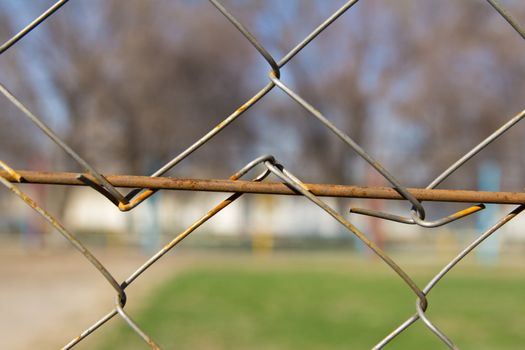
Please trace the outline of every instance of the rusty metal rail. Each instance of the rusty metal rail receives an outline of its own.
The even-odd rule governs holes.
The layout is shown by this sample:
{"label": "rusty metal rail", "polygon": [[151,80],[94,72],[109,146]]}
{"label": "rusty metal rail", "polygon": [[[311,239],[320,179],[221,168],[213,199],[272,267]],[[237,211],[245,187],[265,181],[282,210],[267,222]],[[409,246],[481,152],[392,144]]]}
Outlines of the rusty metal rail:
{"label": "rusty metal rail", "polygon": [[[220,192],[231,192],[261,194],[290,195],[302,195],[284,182],[266,182],[238,181],[219,179],[193,179],[166,177],[157,177],[122,175],[103,175],[113,187],[122,188],[189,191]],[[481,203],[506,204],[525,204],[525,192],[498,192],[440,189],[406,188],[418,201]],[[395,189],[387,187],[368,187],[333,184],[320,184],[306,183],[305,185],[315,196],[397,200],[405,200]],[[79,178],[83,176],[90,178],[89,174],[85,173],[59,172],[43,172],[15,170],[20,178],[4,170],[0,172],[0,176],[11,182],[41,184],[75,186],[89,186]]]}
{"label": "rusty metal rail", "polygon": [[[287,64],[304,48],[335,21],[356,5],[360,0],[347,1],[279,60],[275,59],[241,21],[233,15],[217,0],[209,0],[212,6],[223,15],[245,38],[268,64],[270,71],[261,90],[226,117],[217,125],[149,176],[109,175],[105,176],[100,173],[65,142],[18,98],[0,83],[0,93],[41,131],[80,166],[82,173],[25,171],[13,169],[0,160],[0,183],[36,211],[82,254],[99,272],[114,290],[115,304],[109,312],[67,343],[63,349],[72,348],[117,315],[151,348],[160,349],[159,345],[139,327],[124,310],[127,301],[126,288],[205,222],[246,193],[302,196],[330,215],[350,233],[360,240],[392,270],[413,293],[417,300],[414,314],[372,348],[381,349],[415,322],[419,320],[450,349],[458,349],[457,345],[429,319],[425,312],[430,302],[428,295],[434,286],[443,280],[444,276],[485,240],[518,215],[525,209],[525,192],[490,192],[444,189],[435,188],[458,169],[525,118],[525,110],[518,113],[463,155],[459,155],[457,160],[424,188],[407,188],[387,169],[346,133],[338,128],[331,120],[294,90],[281,75],[280,69]],[[289,99],[303,108],[306,115],[314,119],[347,146],[349,151],[356,153],[389,183],[391,187],[364,187],[335,184],[306,184],[271,156],[262,156],[250,162],[228,179],[188,179],[161,177],[243,115],[245,111],[261,101],[273,89],[281,90]],[[160,190],[208,191],[233,193],[176,236],[142,265],[130,273],[128,278],[119,283],[111,273],[79,239],[21,189],[23,183],[74,186],[89,186],[106,197],[122,211],[131,210]],[[386,213],[352,207],[351,212],[428,228],[444,225],[482,210],[485,203],[509,204],[518,205],[506,215],[464,248],[422,289],[412,279],[391,257],[354,225],[320,198],[326,197],[368,198],[402,200],[413,207],[407,216],[398,216]],[[11,49],[28,34],[64,6],[69,0],[60,0],[0,46],[0,55]],[[423,201],[479,203],[437,220],[427,221]],[[486,0],[508,23],[515,32],[525,39],[525,31],[513,17],[495,0]],[[239,180],[256,167],[262,167],[264,171],[250,181]],[[276,176],[281,182],[263,181],[270,175]],[[116,188],[132,188],[125,197]]]}

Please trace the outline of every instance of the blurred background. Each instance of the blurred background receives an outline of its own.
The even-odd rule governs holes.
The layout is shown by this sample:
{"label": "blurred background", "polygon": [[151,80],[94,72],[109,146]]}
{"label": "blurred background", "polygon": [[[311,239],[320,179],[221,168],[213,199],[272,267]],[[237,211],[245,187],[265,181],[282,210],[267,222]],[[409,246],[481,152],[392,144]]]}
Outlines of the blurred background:
{"label": "blurred background", "polygon": [[[207,1],[73,0],[0,57],[1,82],[103,174],[149,175],[200,138],[267,83],[268,65],[246,39]],[[361,1],[326,30],[282,69],[282,79],[378,160],[407,187],[425,187],[458,158],[524,108],[525,46],[517,33],[484,1],[427,0]],[[372,168],[291,99],[276,88],[240,118],[167,174],[174,177],[225,178],[261,154],[272,154],[293,173],[305,182],[376,186],[388,185]],[[359,265],[371,261],[370,253],[332,219],[303,198],[247,195],[212,220],[181,245],[185,254],[240,255],[241,261],[279,256],[308,254],[338,256]],[[162,191],[133,211],[124,214],[90,188],[24,185],[25,190],[91,247],[107,255],[109,263],[117,256],[129,254],[137,261],[143,260],[226,196],[221,194]],[[406,203],[372,200],[327,200],[388,252],[417,265],[426,260],[431,266],[451,259],[458,251],[511,209],[507,206],[491,206],[483,212],[438,229],[425,230],[348,213],[354,205],[406,215],[411,206]],[[224,5],[245,24],[277,61],[345,2],[341,1],[249,1],[223,0]],[[523,127],[519,124],[454,173],[440,188],[522,192],[525,168]],[[9,261],[25,260],[69,256],[68,244],[33,212],[4,189],[0,193],[0,237],[2,256]],[[4,98],[0,98],[0,158],[15,169],[46,171],[82,171]],[[482,246],[471,264],[494,268],[518,264],[525,250],[525,233],[519,217]],[[0,43],[6,40],[50,6],[52,1],[1,0],[0,5]],[[441,217],[461,209],[464,205],[424,203],[430,219]],[[520,22],[525,23],[525,5],[519,0],[501,1]],[[215,343],[200,348],[223,348]],[[13,269],[4,265],[4,275]],[[524,283],[513,275],[511,281]]]}

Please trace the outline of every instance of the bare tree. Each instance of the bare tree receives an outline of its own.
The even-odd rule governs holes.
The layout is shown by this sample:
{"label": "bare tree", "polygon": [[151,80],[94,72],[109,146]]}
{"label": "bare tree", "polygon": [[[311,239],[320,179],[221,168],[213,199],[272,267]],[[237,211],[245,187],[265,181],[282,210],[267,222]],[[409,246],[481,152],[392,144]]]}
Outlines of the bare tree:
{"label": "bare tree", "polygon": [[[187,147],[240,105],[265,83],[263,72],[268,68],[248,42],[210,4],[195,2],[155,2],[110,0],[106,1],[70,3],[38,30],[39,40],[24,38],[27,43],[6,54],[1,69],[20,81],[16,88],[37,110],[42,110],[43,101],[54,100],[59,116],[52,116],[52,107],[45,113],[73,147],[105,172],[127,172],[146,175]],[[360,2],[283,68],[283,80],[389,168],[405,185],[416,186],[424,185],[463,153],[522,108],[523,47],[519,36],[484,2],[386,1],[370,0]],[[294,102],[278,93],[276,88],[264,101],[212,140],[202,152],[198,151],[175,169],[176,175],[225,176],[235,167],[261,152],[274,153],[288,164],[299,169],[306,180],[345,183],[365,183],[369,167],[358,156]],[[230,7],[278,59],[339,6],[340,2],[292,2],[268,1],[249,3],[232,2]],[[518,150],[524,139],[516,132],[483,152],[488,157],[497,157],[514,177],[519,176],[523,163]],[[34,87],[40,82],[25,77],[32,70],[5,68],[25,63],[14,54],[33,58],[47,83],[45,92]],[[461,170],[463,179],[473,179],[475,166]],[[450,179],[463,186],[469,183],[458,176]],[[519,17],[522,6],[511,8]]]}
{"label": "bare tree", "polygon": [[[398,21],[397,31],[391,31],[406,44],[398,46],[406,52],[405,63],[396,73],[401,84],[409,85],[395,104],[399,115],[420,127],[427,136],[418,151],[412,153],[431,169],[430,173],[435,176],[463,154],[513,116],[523,109],[523,78],[525,66],[520,58],[525,49],[521,39],[504,20],[485,2],[452,2],[444,6],[438,3],[412,6],[410,20],[398,10],[395,14]],[[523,138],[514,130],[510,134],[483,151],[477,159],[466,165],[456,177],[451,177],[452,184],[473,187],[479,159],[495,159],[509,172],[524,160],[514,151],[523,145]],[[511,11],[519,15],[518,6]]]}
{"label": "bare tree", "polygon": [[[118,0],[97,4],[97,17],[78,18],[82,9],[70,7],[50,31],[54,45],[48,57],[51,74],[57,93],[67,107],[71,128],[69,140],[90,157],[113,170],[144,174],[150,172],[188,146],[236,108],[247,95],[243,88],[248,65],[238,63],[249,59],[247,45],[237,45],[228,24],[218,13],[204,11],[197,5],[147,3],[139,1],[127,2],[124,8]],[[220,159],[213,150],[233,151],[235,143],[241,143],[247,138],[253,139],[253,134],[246,123],[239,123],[236,137],[217,137],[217,147],[189,159],[215,170],[219,164],[229,169],[228,157],[222,157],[221,164],[213,161]],[[192,20],[198,13],[199,23]]]}

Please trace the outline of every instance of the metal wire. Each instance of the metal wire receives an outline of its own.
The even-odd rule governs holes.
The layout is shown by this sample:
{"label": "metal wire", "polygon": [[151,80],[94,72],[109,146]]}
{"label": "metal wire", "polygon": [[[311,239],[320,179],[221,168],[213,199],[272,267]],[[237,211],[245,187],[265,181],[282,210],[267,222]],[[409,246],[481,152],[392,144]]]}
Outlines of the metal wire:
{"label": "metal wire", "polygon": [[36,27],[39,25],[54,13],[65,4],[70,0],[61,0],[56,2],[56,3],[34,20],[19,32],[4,43],[0,47],[0,54],[4,53],[4,52],[10,48],[15,44]]}
{"label": "metal wire", "polygon": [[[301,195],[284,183],[274,182],[255,183],[248,181],[236,181],[220,179],[192,179],[165,177],[157,178],[145,176],[119,175],[103,175],[114,187],[131,188],[143,188],[186,191],[227,192],[237,192],[262,194]],[[418,201],[424,201],[470,203],[478,202],[498,204],[518,204],[525,203],[525,193],[519,192],[498,192],[463,190],[406,188]],[[405,199],[394,189],[387,187],[369,187],[329,184],[311,184],[306,184],[311,192],[318,196],[333,197],[399,200]],[[0,175],[10,181],[23,183],[80,186],[87,186],[86,181],[79,180],[80,176],[89,179],[89,174],[61,172],[42,172],[18,170],[14,173],[0,170]]]}
{"label": "metal wire", "polygon": [[[459,168],[525,118],[525,110],[518,114],[461,157],[435,179],[424,189],[407,188],[398,181],[394,175],[317,109],[282,81],[280,69],[336,20],[356,4],[358,0],[348,1],[317,27],[280,60],[276,61],[264,46],[236,16],[217,0],[208,0],[242,34],[266,61],[270,67],[269,80],[263,88],[208,132],[149,176],[111,175],[105,176],[98,172],[4,86],[0,83],[0,92],[44,133],[84,169],[86,173],[39,172],[13,169],[0,160],[0,183],[37,212],[48,222],[87,259],[114,290],[116,299],[114,308],[67,343],[63,349],[72,348],[117,315],[153,350],[161,347],[123,310],[128,301],[125,291],[128,286],[138,280],[153,265],[203,224],[246,193],[256,193],[303,196],[330,215],[346,229],[360,240],[390,268],[394,271],[416,297],[415,313],[376,345],[373,349],[381,349],[413,324],[419,320],[450,349],[459,349],[457,345],[424,314],[430,302],[428,294],[450,271],[487,238],[522,212],[525,208],[525,193],[489,192],[458,190],[440,190],[434,189]],[[340,185],[304,183],[270,155],[260,157],[250,162],[227,180],[215,179],[182,179],[161,177],[240,117],[244,112],[263,99],[275,87],[286,93],[290,99],[301,106],[322,125],[333,133],[362,158],[391,184],[392,188],[378,187],[374,188]],[[108,270],[79,239],[18,187],[23,183],[64,185],[71,186],[89,186],[106,197],[122,211],[129,211],[150,197],[158,190],[178,190],[228,192],[233,193],[180,233],[129,275],[127,279],[119,283]],[[445,225],[482,210],[485,203],[515,204],[520,205],[504,217],[467,246],[453,259],[422,289],[414,282],[413,278],[363,232],[322,200],[320,196],[393,199],[405,201],[413,206],[409,217],[356,208],[352,208],[351,212],[374,216],[379,218],[428,227]],[[424,201],[480,203],[448,216],[435,220],[425,220]],[[18,33],[0,46],[0,54],[9,50],[27,34],[36,28],[65,4],[67,0],[57,2]],[[525,40],[525,31],[510,14],[495,0],[486,0],[521,37]],[[250,181],[239,180],[256,167],[265,167],[264,171]],[[271,173],[282,182],[263,182]],[[125,197],[116,188],[132,188]]]}

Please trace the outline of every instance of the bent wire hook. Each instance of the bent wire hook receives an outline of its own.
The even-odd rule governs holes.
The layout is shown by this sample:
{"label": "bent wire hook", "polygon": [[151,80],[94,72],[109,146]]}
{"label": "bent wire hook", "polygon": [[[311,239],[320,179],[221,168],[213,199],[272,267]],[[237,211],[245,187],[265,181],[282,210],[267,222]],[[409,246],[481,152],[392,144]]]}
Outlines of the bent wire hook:
{"label": "bent wire hook", "polygon": [[[423,227],[438,227],[467,216],[486,208],[483,204],[477,204],[446,217],[432,221],[425,221],[424,218],[419,217],[415,211],[411,209],[411,218],[404,217],[382,212],[359,208],[352,208],[349,212],[371,216],[407,224],[416,224]],[[428,185],[425,189],[431,189],[435,188],[465,163],[519,122],[525,117],[525,110],[523,110],[478,144],[443,172]]]}

